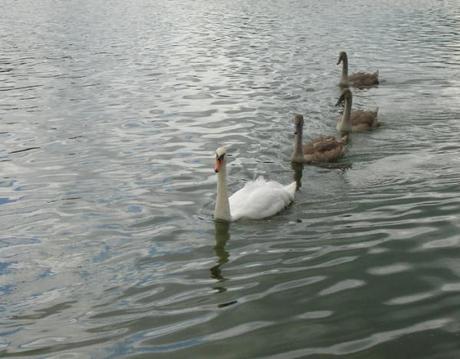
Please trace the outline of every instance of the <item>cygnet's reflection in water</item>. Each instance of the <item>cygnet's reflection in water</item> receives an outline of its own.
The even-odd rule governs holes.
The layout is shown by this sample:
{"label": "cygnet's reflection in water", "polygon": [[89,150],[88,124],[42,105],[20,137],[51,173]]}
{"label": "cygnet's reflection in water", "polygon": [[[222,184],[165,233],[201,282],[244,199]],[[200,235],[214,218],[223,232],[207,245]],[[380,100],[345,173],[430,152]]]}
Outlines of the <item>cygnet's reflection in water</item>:
{"label": "cygnet's reflection in water", "polygon": [[294,175],[293,178],[296,183],[296,191],[297,191],[301,188],[302,184],[302,178],[304,165],[303,163],[299,163],[291,162],[291,166],[294,171]]}
{"label": "cygnet's reflection in water", "polygon": [[[299,191],[302,186],[302,181],[303,171],[305,164],[301,163],[291,162],[291,168],[292,168],[294,172],[293,174],[293,178],[296,183],[296,191]],[[352,166],[351,162],[347,162],[343,163],[344,162],[340,163],[315,163],[314,165],[318,167],[320,167],[328,169],[338,169],[343,171],[343,172],[351,168],[352,168]]]}

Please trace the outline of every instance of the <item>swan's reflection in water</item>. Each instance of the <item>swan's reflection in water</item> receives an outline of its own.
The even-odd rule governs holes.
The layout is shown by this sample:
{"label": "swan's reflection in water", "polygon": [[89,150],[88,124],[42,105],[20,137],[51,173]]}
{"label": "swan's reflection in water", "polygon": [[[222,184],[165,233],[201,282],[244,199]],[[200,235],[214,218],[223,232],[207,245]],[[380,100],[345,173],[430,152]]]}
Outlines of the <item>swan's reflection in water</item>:
{"label": "swan's reflection in water", "polygon": [[[211,278],[218,280],[213,287],[218,293],[225,293],[227,290],[223,283],[229,279],[224,277],[221,267],[229,261],[230,254],[225,248],[226,245],[230,238],[230,234],[229,230],[231,225],[229,222],[219,221],[214,221],[215,231],[215,243],[214,250],[217,257],[217,264],[211,267],[210,272]],[[293,176],[296,183],[296,190],[300,190],[304,164],[292,163],[292,169],[295,171]],[[221,307],[236,303],[238,301],[232,301],[225,303],[217,305]]]}
{"label": "swan's reflection in water", "polygon": [[[225,248],[226,243],[230,238],[229,229],[231,224],[227,222],[215,221],[215,245],[214,250],[217,257],[217,264],[210,269],[212,279],[213,278],[219,280],[220,283],[227,279],[222,276],[221,266],[228,262],[229,256],[229,252]],[[217,286],[216,289],[220,289],[221,291],[225,291],[225,288],[222,286]]]}
{"label": "swan's reflection in water", "polygon": [[[225,250],[225,246],[230,237],[229,231],[230,223],[226,222],[221,222],[215,221],[215,241],[216,243],[214,249],[218,259],[216,265],[210,268],[211,278],[217,279],[218,281],[213,288],[219,293],[223,293],[227,291],[227,288],[223,284],[227,279],[222,275],[221,266],[229,261],[229,252]],[[216,305],[220,308],[229,306],[237,303],[237,300],[232,300]]]}

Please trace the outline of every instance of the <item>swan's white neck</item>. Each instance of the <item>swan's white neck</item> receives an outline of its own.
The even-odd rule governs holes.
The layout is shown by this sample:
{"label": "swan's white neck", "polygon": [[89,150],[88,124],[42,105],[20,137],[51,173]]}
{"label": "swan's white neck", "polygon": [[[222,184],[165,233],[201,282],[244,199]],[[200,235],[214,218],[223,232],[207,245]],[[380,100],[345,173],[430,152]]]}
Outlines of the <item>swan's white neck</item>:
{"label": "swan's white neck", "polygon": [[344,100],[345,102],[344,107],[344,111],[342,117],[338,123],[337,126],[337,130],[342,133],[351,132],[352,130],[351,110],[352,104],[352,98],[348,96],[346,96]]}
{"label": "swan's white neck", "polygon": [[214,214],[214,218],[226,221],[231,221],[231,216],[228,195],[226,179],[226,159],[224,158],[223,162],[219,171],[217,174],[218,179],[217,184],[217,195],[215,209]]}
{"label": "swan's white neck", "polygon": [[303,138],[303,130],[302,126],[299,125],[296,130],[296,132],[294,140],[294,148],[293,153],[291,157],[291,160],[295,162],[303,162],[304,158],[303,149],[303,142],[302,144]]}
{"label": "swan's white neck", "polygon": [[342,71],[341,84],[346,85],[348,84],[348,60],[346,56],[345,55],[342,59]]}

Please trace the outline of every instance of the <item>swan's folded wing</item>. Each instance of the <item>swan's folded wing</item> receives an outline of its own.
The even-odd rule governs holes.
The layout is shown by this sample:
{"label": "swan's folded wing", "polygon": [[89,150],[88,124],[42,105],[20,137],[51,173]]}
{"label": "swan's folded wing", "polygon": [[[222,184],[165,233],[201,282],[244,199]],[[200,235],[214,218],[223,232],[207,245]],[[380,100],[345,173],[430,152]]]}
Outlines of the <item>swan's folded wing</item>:
{"label": "swan's folded wing", "polygon": [[359,72],[349,75],[348,80],[355,86],[370,86],[379,84],[378,77],[378,72],[374,73],[370,73]]}
{"label": "swan's folded wing", "polygon": [[376,113],[371,111],[357,110],[353,111],[351,115],[352,121],[353,126],[362,125],[367,125],[370,127],[372,127],[376,119]]}
{"label": "swan's folded wing", "polygon": [[333,141],[328,141],[330,142],[319,143],[315,146],[315,150],[318,152],[327,152],[333,150],[337,150],[338,147],[342,144],[336,141],[332,142]]}
{"label": "swan's folded wing", "polygon": [[260,176],[257,180],[247,183],[244,187],[229,198],[231,215],[234,220],[241,218],[258,219],[269,217],[277,213],[287,206],[293,199],[293,194],[288,191],[285,186],[273,181],[267,181]]}
{"label": "swan's folded wing", "polygon": [[230,207],[232,207],[232,202],[233,204],[234,205],[241,206],[241,204],[245,202],[252,192],[253,192],[258,189],[257,188],[265,186],[267,182],[264,178],[265,177],[260,176],[254,181],[250,181],[245,183],[245,185],[241,189],[234,193],[229,197]]}

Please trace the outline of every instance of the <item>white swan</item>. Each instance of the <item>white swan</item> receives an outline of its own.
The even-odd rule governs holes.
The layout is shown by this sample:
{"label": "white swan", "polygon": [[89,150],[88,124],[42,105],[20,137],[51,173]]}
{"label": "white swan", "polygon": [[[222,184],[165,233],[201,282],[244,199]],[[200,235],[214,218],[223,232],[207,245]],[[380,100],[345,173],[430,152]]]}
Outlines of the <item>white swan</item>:
{"label": "white swan", "polygon": [[227,221],[234,221],[242,218],[253,219],[260,219],[272,216],[282,210],[293,201],[296,189],[296,181],[286,186],[274,181],[266,181],[263,177],[259,177],[254,181],[247,182],[243,188],[236,192],[229,198],[228,196],[226,180],[226,167],[225,148],[221,147],[216,150],[216,160],[214,168],[218,178],[217,187],[217,196],[214,214],[215,219]]}

